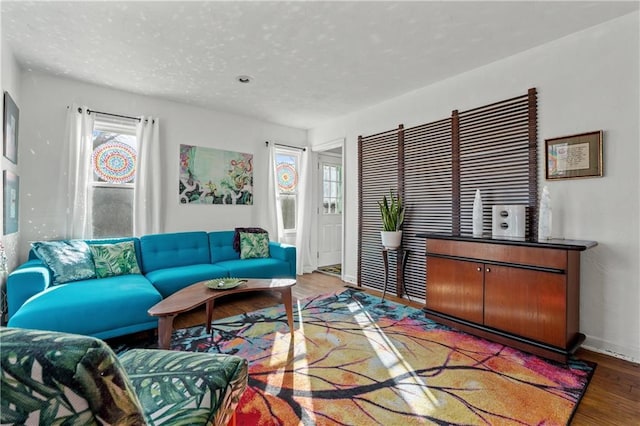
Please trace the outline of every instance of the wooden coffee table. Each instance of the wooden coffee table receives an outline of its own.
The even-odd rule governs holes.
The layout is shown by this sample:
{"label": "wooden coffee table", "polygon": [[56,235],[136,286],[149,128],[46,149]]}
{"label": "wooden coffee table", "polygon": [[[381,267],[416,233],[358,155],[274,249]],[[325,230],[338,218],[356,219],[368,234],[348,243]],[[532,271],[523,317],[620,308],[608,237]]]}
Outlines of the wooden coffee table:
{"label": "wooden coffee table", "polygon": [[206,303],[207,331],[210,333],[214,300],[220,297],[238,293],[269,290],[280,292],[286,310],[289,328],[292,336],[294,332],[291,287],[297,283],[294,279],[248,279],[235,288],[224,290],[209,289],[203,282],[199,282],[180,290],[159,302],[148,310],[149,315],[159,317],[158,330],[158,347],[162,349],[169,349],[171,338],[174,318],[180,313],[191,310]]}

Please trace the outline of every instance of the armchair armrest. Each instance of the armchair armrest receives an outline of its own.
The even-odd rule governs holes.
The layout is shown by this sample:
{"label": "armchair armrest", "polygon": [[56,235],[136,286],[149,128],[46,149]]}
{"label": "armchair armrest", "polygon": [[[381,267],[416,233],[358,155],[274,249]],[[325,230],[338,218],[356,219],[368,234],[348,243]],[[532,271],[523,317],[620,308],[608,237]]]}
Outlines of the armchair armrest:
{"label": "armchair armrest", "polygon": [[289,263],[290,269],[290,276],[295,278],[296,274],[296,247],[293,245],[286,244],[270,241],[269,244],[269,248],[271,257],[277,259],[285,261]]}
{"label": "armchair armrest", "polygon": [[231,355],[179,352],[167,350],[133,349],[122,354],[119,358],[133,386],[148,421],[153,424],[166,423],[174,424],[205,425],[209,424],[226,426],[231,418],[243,392],[247,388],[248,376],[247,359]]}
{"label": "armchair armrest", "polygon": [[8,276],[6,286],[7,294],[8,314],[9,318],[32,296],[47,289],[51,282],[51,275],[50,271],[41,260],[29,260],[15,270]]}

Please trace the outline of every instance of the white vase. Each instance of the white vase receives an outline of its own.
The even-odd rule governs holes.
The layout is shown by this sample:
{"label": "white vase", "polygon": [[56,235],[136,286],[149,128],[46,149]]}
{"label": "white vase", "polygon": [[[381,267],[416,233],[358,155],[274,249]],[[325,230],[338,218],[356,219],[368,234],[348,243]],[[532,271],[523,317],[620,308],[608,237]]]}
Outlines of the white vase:
{"label": "white vase", "polygon": [[472,232],[473,236],[483,236],[483,207],[480,190],[477,188],[475,195],[473,207],[472,220]]}
{"label": "white vase", "polygon": [[401,246],[402,235],[402,231],[381,231],[381,238],[382,244],[385,248],[392,249],[396,249]]}
{"label": "white vase", "polygon": [[552,238],[552,211],[550,195],[548,188],[545,186],[542,191],[539,208],[538,227],[538,240],[547,240]]}

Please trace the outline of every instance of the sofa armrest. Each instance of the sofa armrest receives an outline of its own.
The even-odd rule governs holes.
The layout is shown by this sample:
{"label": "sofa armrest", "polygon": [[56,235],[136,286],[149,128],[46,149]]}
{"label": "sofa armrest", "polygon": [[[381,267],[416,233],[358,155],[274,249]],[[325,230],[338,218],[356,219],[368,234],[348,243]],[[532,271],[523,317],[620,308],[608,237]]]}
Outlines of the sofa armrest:
{"label": "sofa armrest", "polygon": [[8,276],[6,286],[7,295],[8,313],[9,318],[32,296],[47,289],[51,282],[51,275],[50,271],[41,260],[29,260],[15,270]]}
{"label": "sofa armrest", "polygon": [[248,361],[238,356],[218,354],[181,352],[166,350],[132,349],[119,356],[123,368],[127,371],[128,377],[133,386],[147,418],[155,423],[227,426],[248,383]]}
{"label": "sofa armrest", "polygon": [[290,276],[295,278],[296,274],[296,247],[293,245],[286,244],[270,241],[269,243],[270,257],[277,259],[282,260],[289,263],[290,267]]}

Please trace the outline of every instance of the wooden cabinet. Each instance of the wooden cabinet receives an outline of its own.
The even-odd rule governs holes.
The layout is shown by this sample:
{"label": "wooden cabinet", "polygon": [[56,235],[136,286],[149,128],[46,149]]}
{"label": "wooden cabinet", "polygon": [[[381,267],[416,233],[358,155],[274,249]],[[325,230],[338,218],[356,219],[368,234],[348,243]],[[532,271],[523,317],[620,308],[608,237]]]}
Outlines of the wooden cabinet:
{"label": "wooden cabinet", "polygon": [[428,261],[429,265],[427,272],[427,282],[439,283],[439,285],[427,286],[426,293],[427,306],[436,311],[443,312],[462,319],[479,323],[483,323],[483,306],[484,288],[482,270],[482,264],[460,260],[455,260],[446,258],[430,257]]}
{"label": "wooden cabinet", "polygon": [[552,359],[563,361],[584,341],[584,335],[579,332],[579,255],[582,250],[595,246],[596,242],[582,241],[532,242],[478,238],[444,237],[427,234],[422,236],[426,238],[426,315],[432,319],[480,336]]}

